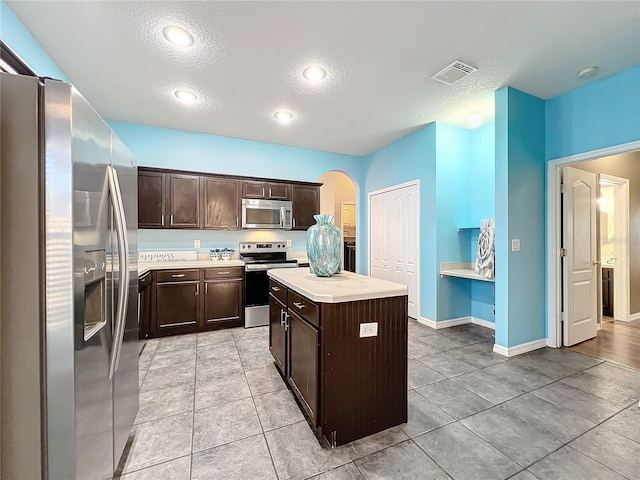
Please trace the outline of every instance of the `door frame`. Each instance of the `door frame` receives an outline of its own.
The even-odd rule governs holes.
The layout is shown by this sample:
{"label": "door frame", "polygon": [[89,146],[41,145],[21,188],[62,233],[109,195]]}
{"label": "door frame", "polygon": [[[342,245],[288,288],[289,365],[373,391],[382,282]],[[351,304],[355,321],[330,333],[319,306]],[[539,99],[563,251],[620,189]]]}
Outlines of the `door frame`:
{"label": "door frame", "polygon": [[614,205],[614,235],[617,240],[614,245],[614,251],[616,258],[616,265],[614,269],[614,319],[627,322],[630,321],[630,299],[629,244],[619,240],[629,238],[629,179],[605,174],[598,174],[599,187],[604,179],[607,185],[615,186],[614,194],[615,198]]}
{"label": "door frame", "polygon": [[547,346],[558,348],[561,344],[561,325],[562,297],[560,293],[562,287],[561,264],[560,250],[561,246],[561,206],[560,191],[561,177],[560,170],[562,166],[594,159],[640,150],[640,140],[551,160],[547,162],[546,184],[547,188],[546,227],[546,248],[547,266],[546,270],[547,284]]}
{"label": "door frame", "polygon": [[372,235],[371,228],[371,207],[372,197],[375,195],[386,193],[396,190],[409,187],[416,186],[418,195],[417,202],[417,208],[415,221],[417,226],[416,232],[417,236],[416,249],[417,247],[416,257],[418,260],[418,268],[416,268],[417,282],[417,292],[416,305],[418,317],[420,317],[421,295],[421,273],[420,271],[421,259],[420,255],[421,247],[420,221],[421,217],[421,203],[420,180],[416,179],[406,182],[386,187],[376,190],[367,193],[367,262],[368,274],[371,275],[373,271],[372,259],[371,242]]}

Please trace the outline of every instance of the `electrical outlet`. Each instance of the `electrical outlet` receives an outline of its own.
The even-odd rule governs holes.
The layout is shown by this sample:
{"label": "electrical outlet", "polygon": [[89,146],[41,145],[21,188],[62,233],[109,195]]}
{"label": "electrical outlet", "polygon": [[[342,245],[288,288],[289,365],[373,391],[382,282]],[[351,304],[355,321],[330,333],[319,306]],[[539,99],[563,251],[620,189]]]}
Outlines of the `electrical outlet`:
{"label": "electrical outlet", "polygon": [[194,240],[194,248],[200,248],[201,244],[200,240]]}
{"label": "electrical outlet", "polygon": [[520,251],[520,239],[512,239],[512,250],[513,252],[517,252]]}
{"label": "electrical outlet", "polygon": [[291,247],[292,245],[292,240],[288,239],[286,241],[286,245],[287,247]]}
{"label": "electrical outlet", "polygon": [[370,323],[360,323],[360,330],[359,334],[360,338],[367,337],[374,337],[378,335],[378,322],[372,322]]}

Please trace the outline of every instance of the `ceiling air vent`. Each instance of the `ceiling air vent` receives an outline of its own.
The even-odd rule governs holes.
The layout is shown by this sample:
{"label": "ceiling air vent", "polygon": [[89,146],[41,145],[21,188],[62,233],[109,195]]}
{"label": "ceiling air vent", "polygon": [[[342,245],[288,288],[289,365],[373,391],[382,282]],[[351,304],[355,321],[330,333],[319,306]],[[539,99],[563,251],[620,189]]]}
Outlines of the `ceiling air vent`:
{"label": "ceiling air vent", "polygon": [[431,77],[433,80],[450,85],[454,84],[471,73],[478,69],[461,61],[455,61]]}

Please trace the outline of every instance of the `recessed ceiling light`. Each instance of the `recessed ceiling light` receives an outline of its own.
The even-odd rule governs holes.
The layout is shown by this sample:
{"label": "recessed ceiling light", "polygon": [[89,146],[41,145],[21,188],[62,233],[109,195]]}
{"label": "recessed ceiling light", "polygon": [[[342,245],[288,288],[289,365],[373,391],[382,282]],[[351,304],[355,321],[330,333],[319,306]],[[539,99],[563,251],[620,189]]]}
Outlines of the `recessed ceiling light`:
{"label": "recessed ceiling light", "polygon": [[184,47],[188,47],[193,45],[194,41],[193,36],[184,29],[180,27],[176,26],[169,26],[163,29],[163,34],[166,39],[171,43],[177,46]]}
{"label": "recessed ceiling light", "polygon": [[590,78],[596,75],[598,71],[598,67],[593,66],[582,69],[577,74],[578,78],[585,79]]}
{"label": "recessed ceiling light", "polygon": [[283,123],[287,123],[293,119],[293,115],[291,112],[282,110],[284,111],[278,111],[274,113],[274,118],[280,122]]}
{"label": "recessed ceiling light", "polygon": [[186,90],[179,90],[175,91],[175,96],[181,101],[186,104],[190,104],[194,103],[197,99],[197,98],[196,94],[190,91]]}
{"label": "recessed ceiling light", "polygon": [[475,112],[468,115],[467,120],[467,124],[470,128],[474,129],[480,126],[482,122],[482,117],[479,113]]}
{"label": "recessed ceiling light", "polygon": [[304,78],[310,82],[315,83],[320,81],[324,79],[326,75],[326,71],[322,67],[316,66],[312,66],[307,68],[303,72]]}

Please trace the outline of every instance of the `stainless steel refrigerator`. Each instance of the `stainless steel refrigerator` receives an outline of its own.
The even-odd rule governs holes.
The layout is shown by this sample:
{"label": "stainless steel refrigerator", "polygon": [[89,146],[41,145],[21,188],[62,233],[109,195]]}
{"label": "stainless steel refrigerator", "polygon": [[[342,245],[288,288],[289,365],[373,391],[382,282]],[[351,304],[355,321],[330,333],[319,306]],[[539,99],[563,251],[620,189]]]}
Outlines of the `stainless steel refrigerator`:
{"label": "stainless steel refrigerator", "polygon": [[129,438],[138,407],[137,230],[137,169],[134,157],[74,86],[57,81],[0,73],[0,213],[0,312],[1,452],[0,477],[4,479],[111,479]]}

